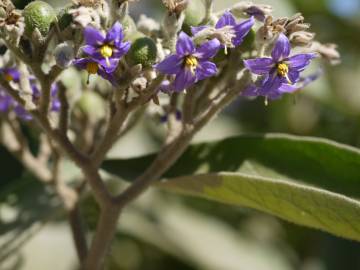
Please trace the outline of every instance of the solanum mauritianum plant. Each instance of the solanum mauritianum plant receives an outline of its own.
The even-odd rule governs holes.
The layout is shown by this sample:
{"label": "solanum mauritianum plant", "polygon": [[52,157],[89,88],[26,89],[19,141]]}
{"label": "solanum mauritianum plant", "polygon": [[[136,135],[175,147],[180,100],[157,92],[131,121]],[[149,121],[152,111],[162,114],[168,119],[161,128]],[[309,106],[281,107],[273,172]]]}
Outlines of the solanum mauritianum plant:
{"label": "solanum mauritianum plant", "polygon": [[[161,24],[143,15],[136,24],[128,12],[131,0],[75,0],[58,13],[48,4],[41,1],[33,1],[22,10],[17,10],[10,0],[0,3],[0,39],[5,52],[0,59],[0,108],[2,115],[2,123],[9,136],[2,136],[2,143],[24,166],[42,182],[53,187],[68,213],[80,263],[84,269],[101,269],[109,247],[114,236],[118,219],[124,207],[157,181],[174,165],[187,149],[195,134],[200,130],[229,104],[240,96],[263,97],[267,103],[284,95],[300,91],[320,75],[306,72],[312,62],[339,62],[339,55],[335,48],[316,42],[301,13],[289,18],[273,18],[271,6],[241,2],[223,11],[214,12],[212,0],[202,0],[203,17],[192,23],[189,17],[188,2],[184,0],[162,0],[167,11]],[[106,185],[99,172],[109,150],[134,124],[149,106],[160,106],[164,113],[162,120],[166,123],[167,129],[162,148],[146,168],[139,168],[141,172],[126,189],[115,195]],[[90,244],[79,224],[82,218],[78,210],[80,198],[87,185],[100,208],[100,216]],[[59,175],[59,165],[63,159],[69,159],[82,170],[84,181],[71,185],[64,183]],[[82,81],[83,101],[76,103],[69,93],[71,84],[63,79],[63,72],[68,71],[86,75]],[[41,139],[38,153],[32,152],[21,125],[38,129]],[[86,97],[90,93],[97,93],[100,98],[90,103]],[[93,113],[105,109],[107,116]]]}

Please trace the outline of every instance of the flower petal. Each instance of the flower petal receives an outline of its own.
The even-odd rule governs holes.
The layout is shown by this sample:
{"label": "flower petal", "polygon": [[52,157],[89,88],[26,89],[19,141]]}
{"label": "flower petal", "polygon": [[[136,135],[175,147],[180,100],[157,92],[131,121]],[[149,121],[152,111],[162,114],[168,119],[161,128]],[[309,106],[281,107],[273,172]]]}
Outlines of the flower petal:
{"label": "flower petal", "polygon": [[104,69],[100,68],[99,67],[98,74],[99,75],[106,80],[107,80],[114,86],[116,86],[117,85],[116,80],[113,74],[111,73],[107,73]]}
{"label": "flower petal", "polygon": [[244,60],[244,63],[245,67],[253,73],[258,75],[262,75],[270,73],[271,70],[275,65],[272,58],[258,58],[254,59]]}
{"label": "flower petal", "polygon": [[185,33],[183,32],[182,31],[179,35],[178,40],[176,46],[176,51],[178,55],[183,56],[189,55],[194,53],[195,51],[195,45],[191,38]]}
{"label": "flower petal", "polygon": [[242,96],[251,97],[255,97],[259,96],[258,86],[257,88],[255,84],[248,86],[244,91],[243,90],[241,94]]}
{"label": "flower petal", "polygon": [[174,82],[174,88],[176,92],[180,92],[194,84],[196,81],[196,76],[194,76],[190,69],[185,69],[180,71],[177,75]]}
{"label": "flower petal", "polygon": [[112,57],[115,58],[120,58],[126,54],[129,50],[131,46],[131,43],[129,42],[123,42],[125,43],[120,43],[122,44],[118,47],[116,47],[113,49],[113,53]]}
{"label": "flower petal", "polygon": [[96,54],[97,53],[99,53],[98,50],[99,49],[91,45],[84,45],[86,46],[82,46],[81,49],[83,52],[90,56],[92,56]]}
{"label": "flower petal", "polygon": [[234,46],[239,46],[243,41],[246,36],[254,25],[255,21],[254,17],[252,17],[235,26],[234,28],[236,36],[232,41]]}
{"label": "flower petal", "polygon": [[154,67],[160,72],[164,74],[176,74],[180,72],[183,64],[183,58],[175,54],[169,56],[161,62]]}
{"label": "flower petal", "polygon": [[107,60],[104,58],[100,60],[96,59],[96,62],[100,64],[104,69],[106,72],[107,73],[111,73],[115,71],[118,66],[120,59],[116,58],[110,58]]}
{"label": "flower petal", "polygon": [[275,74],[271,74],[264,80],[263,84],[259,90],[259,93],[264,96],[271,98],[273,98],[276,96],[278,96],[278,90],[281,86],[283,83],[283,79]]}
{"label": "flower petal", "polygon": [[300,76],[300,72],[296,70],[290,70],[288,73],[288,77],[292,84],[294,84],[299,80]]}
{"label": "flower petal", "polygon": [[217,71],[217,68],[215,64],[209,61],[205,61],[199,63],[195,71],[196,75],[196,79],[199,81],[215,75],[216,75]]}
{"label": "flower petal", "polygon": [[277,62],[283,60],[283,59],[288,57],[290,53],[291,47],[290,43],[287,37],[282,33],[280,33],[278,38],[274,46],[272,53],[272,58]]}
{"label": "flower petal", "polygon": [[218,29],[228,25],[233,26],[237,25],[236,24],[236,21],[234,17],[231,12],[227,11],[225,11],[225,12],[220,18],[214,27]]}
{"label": "flower petal", "polygon": [[112,43],[112,41],[115,45],[119,43],[123,40],[124,36],[123,35],[122,25],[118,22],[117,21],[107,33],[106,36],[106,42],[108,43]]}
{"label": "flower petal", "polygon": [[300,89],[300,87],[295,85],[286,84],[282,84],[278,90],[279,92],[284,93],[292,93]]}
{"label": "flower petal", "polygon": [[21,119],[25,121],[29,121],[32,120],[32,116],[20,105],[16,105],[18,106],[15,106],[14,110],[17,116]]}
{"label": "flower petal", "polygon": [[81,59],[77,59],[73,60],[72,64],[81,69],[86,69],[87,64],[91,62],[95,62],[92,59],[88,58],[79,58]]}
{"label": "flower petal", "polygon": [[317,54],[313,53],[309,53],[305,54],[298,54],[293,56],[288,59],[289,66],[291,69],[295,69],[299,71],[303,71],[310,63],[311,60],[317,57]]}
{"label": "flower petal", "polygon": [[213,39],[211,40],[206,42],[201,45],[196,51],[196,53],[194,53],[194,56],[200,59],[205,60],[206,60],[215,56],[221,47],[221,45],[218,39]]}
{"label": "flower petal", "polygon": [[207,26],[192,26],[191,28],[191,32],[194,37],[197,33],[198,33],[207,28],[209,27]]}
{"label": "flower petal", "polygon": [[100,46],[105,41],[105,37],[104,36],[100,31],[95,28],[89,26],[87,27],[86,27],[84,31],[84,35],[85,41],[87,45],[98,46]]}

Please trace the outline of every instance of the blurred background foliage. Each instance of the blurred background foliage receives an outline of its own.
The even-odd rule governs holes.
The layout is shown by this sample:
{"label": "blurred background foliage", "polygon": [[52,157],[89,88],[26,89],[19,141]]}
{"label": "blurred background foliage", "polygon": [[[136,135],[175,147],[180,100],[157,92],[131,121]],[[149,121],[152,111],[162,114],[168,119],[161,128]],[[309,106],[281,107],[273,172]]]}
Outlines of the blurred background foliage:
{"label": "blurred background foliage", "polygon": [[[119,225],[119,230],[108,263],[109,269],[136,270],[144,269],[219,270],[265,269],[274,270],[353,270],[360,269],[360,244],[342,239],[317,231],[292,225],[256,211],[231,207],[197,199],[180,197],[152,190],[126,210]],[[234,134],[276,132],[323,137],[355,146],[360,146],[360,0],[270,0],[257,2],[275,5],[275,15],[290,16],[297,12],[302,12],[322,43],[336,42],[342,55],[342,64],[334,67],[326,67],[324,76],[299,94],[289,96],[264,106],[264,100],[259,99],[251,101],[240,98],[195,139],[199,141],[228,137]],[[76,269],[76,259],[65,217],[59,209],[59,203],[53,195],[52,191],[40,186],[4,149],[0,148],[0,158],[3,170],[0,185],[0,269]],[[145,120],[110,152],[112,157],[123,157],[142,154],[158,149],[157,130],[158,122]],[[148,0],[134,3],[132,13],[135,19],[144,12],[160,19],[163,11],[159,0]],[[98,212],[92,198],[85,198],[83,205],[83,213],[90,229],[95,226]],[[78,171],[69,164],[64,164],[64,170],[69,179],[78,177]],[[218,9],[225,8],[237,1],[229,0],[214,0]],[[61,9],[67,1],[50,1],[55,6]],[[14,0],[20,9],[30,1]]]}

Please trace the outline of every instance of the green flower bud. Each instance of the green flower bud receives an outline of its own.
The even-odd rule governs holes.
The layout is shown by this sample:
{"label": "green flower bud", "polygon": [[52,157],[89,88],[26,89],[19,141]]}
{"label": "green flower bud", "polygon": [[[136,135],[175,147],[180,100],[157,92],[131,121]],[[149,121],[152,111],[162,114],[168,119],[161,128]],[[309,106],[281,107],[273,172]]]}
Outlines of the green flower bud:
{"label": "green flower bud", "polygon": [[185,11],[185,18],[183,26],[183,30],[189,34],[190,34],[190,27],[193,26],[197,26],[201,23],[205,16],[205,12],[206,12],[204,4],[202,0],[192,0],[188,2],[188,5]]}
{"label": "green flower bud", "polygon": [[53,22],[54,22],[56,18],[56,14],[53,8],[48,4],[42,1],[35,1],[28,4],[23,11],[23,15],[25,19],[25,33],[30,37],[35,29],[37,28],[43,36],[47,35]]}
{"label": "green flower bud", "polygon": [[151,38],[138,35],[139,37],[136,38],[132,43],[132,45],[128,54],[127,55],[127,59],[131,65],[135,65],[140,64],[143,66],[150,66],[154,64],[156,60],[157,56],[157,47],[155,43]]}
{"label": "green flower bud", "polygon": [[123,19],[121,23],[122,23],[123,28],[125,35],[131,34],[131,33],[135,32],[137,28],[135,23],[131,16],[127,15],[126,15],[124,19]]}
{"label": "green flower bud", "polygon": [[[96,93],[92,91],[85,91],[80,98],[77,103],[76,106],[80,111],[82,113],[85,115],[88,115],[89,119],[90,120],[95,122],[105,117],[106,115],[106,110],[105,105],[102,98]],[[93,109],[96,108],[95,110]]]}

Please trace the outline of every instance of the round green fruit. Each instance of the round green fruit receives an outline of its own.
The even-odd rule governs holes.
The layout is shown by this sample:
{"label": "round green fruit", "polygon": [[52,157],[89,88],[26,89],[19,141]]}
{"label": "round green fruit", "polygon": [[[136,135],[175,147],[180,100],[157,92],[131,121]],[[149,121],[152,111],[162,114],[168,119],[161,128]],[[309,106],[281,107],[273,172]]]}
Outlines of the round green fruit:
{"label": "round green fruit", "polygon": [[254,30],[252,28],[246,37],[245,37],[243,42],[240,47],[243,51],[248,51],[254,49],[255,43],[255,38],[256,34]]}
{"label": "round green fruit", "polygon": [[23,11],[23,15],[25,20],[25,31],[28,36],[31,36],[34,30],[37,28],[43,36],[47,35],[53,22],[54,22],[56,18],[56,14],[53,8],[48,4],[42,1],[33,1],[26,6]]}
{"label": "round green fruit", "polygon": [[129,52],[127,56],[129,61],[131,65],[141,64],[144,66],[150,66],[154,64],[156,60],[157,54],[157,48],[155,43],[151,38],[147,37],[139,37],[133,41]]}
{"label": "round green fruit", "polygon": [[61,9],[57,15],[58,24],[61,31],[65,30],[68,26],[70,26],[73,21],[73,16],[67,12],[74,6],[70,5],[66,7],[62,9]]}

